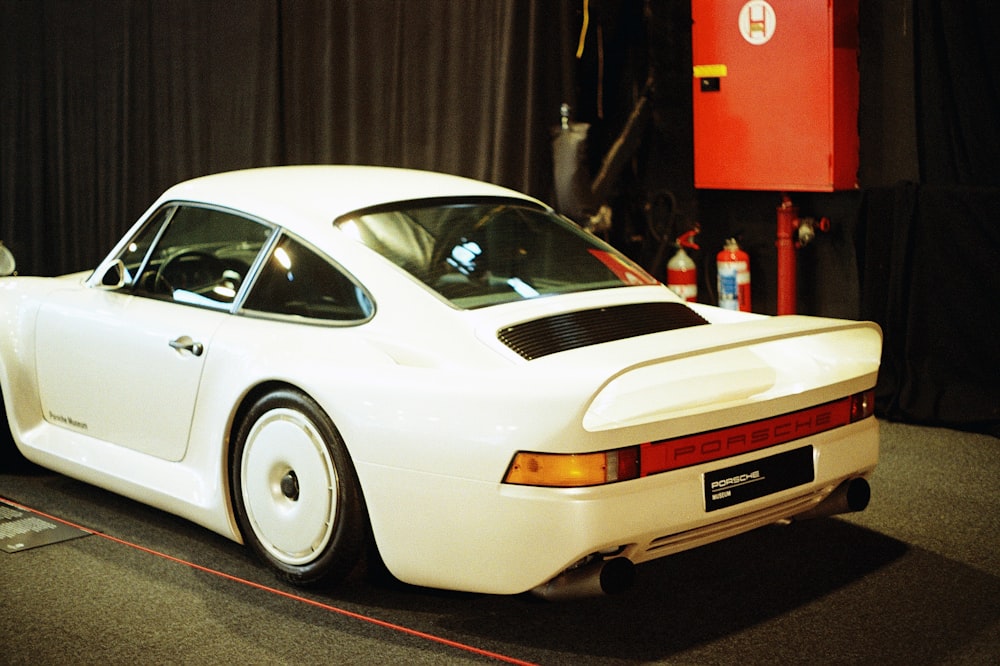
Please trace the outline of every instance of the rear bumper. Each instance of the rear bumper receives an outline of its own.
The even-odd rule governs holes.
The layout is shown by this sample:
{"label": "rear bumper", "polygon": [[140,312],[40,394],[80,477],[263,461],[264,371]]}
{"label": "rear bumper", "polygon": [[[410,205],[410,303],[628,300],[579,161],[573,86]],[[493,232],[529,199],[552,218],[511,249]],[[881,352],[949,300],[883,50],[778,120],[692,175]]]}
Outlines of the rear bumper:
{"label": "rear bumper", "polygon": [[[685,497],[693,492],[701,504],[677,498],[685,504],[685,522],[672,525],[670,530],[658,534],[646,533],[622,553],[636,564],[723,539],[763,526],[789,519],[810,512],[846,481],[856,478],[868,479],[878,462],[878,423],[873,417],[864,421],[815,437],[799,440],[746,455],[717,461],[685,471]],[[806,445],[812,445],[815,478],[813,482],[711,513],[705,511],[701,493],[705,474],[713,470],[793,450]]]}
{"label": "rear bumper", "polygon": [[[846,479],[870,476],[878,461],[878,424],[874,417],[827,432],[750,453],[617,484],[579,489],[554,489],[490,484],[381,468],[373,477],[380,484],[401,484],[413,490],[406,507],[369,506],[376,537],[386,565],[401,580],[420,585],[501,594],[521,593],[544,583],[585,558],[618,556],[640,563],[722,539],[810,511]],[[704,487],[706,473],[804,447],[812,446],[815,481],[729,507],[707,512]],[[448,524],[441,524],[441,516],[448,516]]]}

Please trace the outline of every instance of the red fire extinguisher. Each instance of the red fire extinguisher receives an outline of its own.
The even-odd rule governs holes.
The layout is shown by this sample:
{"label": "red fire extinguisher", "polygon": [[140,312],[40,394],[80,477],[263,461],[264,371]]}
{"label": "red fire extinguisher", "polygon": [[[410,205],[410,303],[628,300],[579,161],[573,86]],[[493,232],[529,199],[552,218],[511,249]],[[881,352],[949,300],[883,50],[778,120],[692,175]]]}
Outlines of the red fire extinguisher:
{"label": "red fire extinguisher", "polygon": [[751,312],[751,285],[748,253],[740,249],[736,240],[731,238],[726,240],[724,248],[717,256],[717,278],[719,306],[727,309]]}
{"label": "red fire extinguisher", "polygon": [[697,302],[697,276],[696,265],[686,252],[684,248],[700,249],[693,239],[699,230],[695,228],[681,235],[677,240],[677,251],[667,264],[667,286],[675,293],[687,302]]}

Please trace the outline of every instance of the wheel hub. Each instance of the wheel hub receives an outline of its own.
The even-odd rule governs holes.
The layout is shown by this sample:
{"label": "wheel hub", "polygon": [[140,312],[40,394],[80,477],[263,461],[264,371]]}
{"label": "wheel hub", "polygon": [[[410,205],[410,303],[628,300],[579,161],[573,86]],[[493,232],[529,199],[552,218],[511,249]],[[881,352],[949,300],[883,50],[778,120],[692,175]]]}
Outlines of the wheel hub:
{"label": "wheel hub", "polygon": [[285,497],[293,501],[297,501],[299,497],[299,484],[297,476],[293,470],[291,470],[280,480],[280,487],[282,492]]}

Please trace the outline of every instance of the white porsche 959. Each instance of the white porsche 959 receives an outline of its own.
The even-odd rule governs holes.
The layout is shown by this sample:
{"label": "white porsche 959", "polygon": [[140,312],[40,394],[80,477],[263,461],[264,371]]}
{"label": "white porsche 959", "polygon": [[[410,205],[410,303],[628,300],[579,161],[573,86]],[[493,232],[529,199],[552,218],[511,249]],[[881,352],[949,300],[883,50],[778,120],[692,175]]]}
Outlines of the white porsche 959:
{"label": "white porsche 959", "polygon": [[253,169],[198,178],[172,187],[157,200],[94,271],[55,278],[0,277],[0,409],[20,453],[37,464],[163,509],[249,546],[285,579],[301,585],[333,582],[347,575],[370,549],[399,580],[416,585],[500,594],[532,591],[549,598],[622,590],[631,580],[634,565],[778,521],[864,509],[879,448],[872,393],[880,360],[881,331],[872,323],[797,316],[767,317],[683,302],[621,254],[530,197],[492,185],[442,174],[372,167],[305,166]]}

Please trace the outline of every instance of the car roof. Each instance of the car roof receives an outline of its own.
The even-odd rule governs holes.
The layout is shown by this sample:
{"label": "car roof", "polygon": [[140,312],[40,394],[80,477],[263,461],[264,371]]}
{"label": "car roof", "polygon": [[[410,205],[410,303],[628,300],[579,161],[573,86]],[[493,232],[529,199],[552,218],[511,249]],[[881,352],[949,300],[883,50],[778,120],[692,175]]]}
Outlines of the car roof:
{"label": "car roof", "polygon": [[465,197],[512,197],[539,203],[534,199],[510,189],[471,179],[434,172],[388,167],[337,165],[301,165],[256,168],[208,175],[180,183],[167,190],[160,198],[157,205],[170,201],[202,202],[242,211],[285,226],[294,231],[307,232],[309,227],[319,224],[325,225],[344,214],[369,207],[400,201],[434,198]]}

